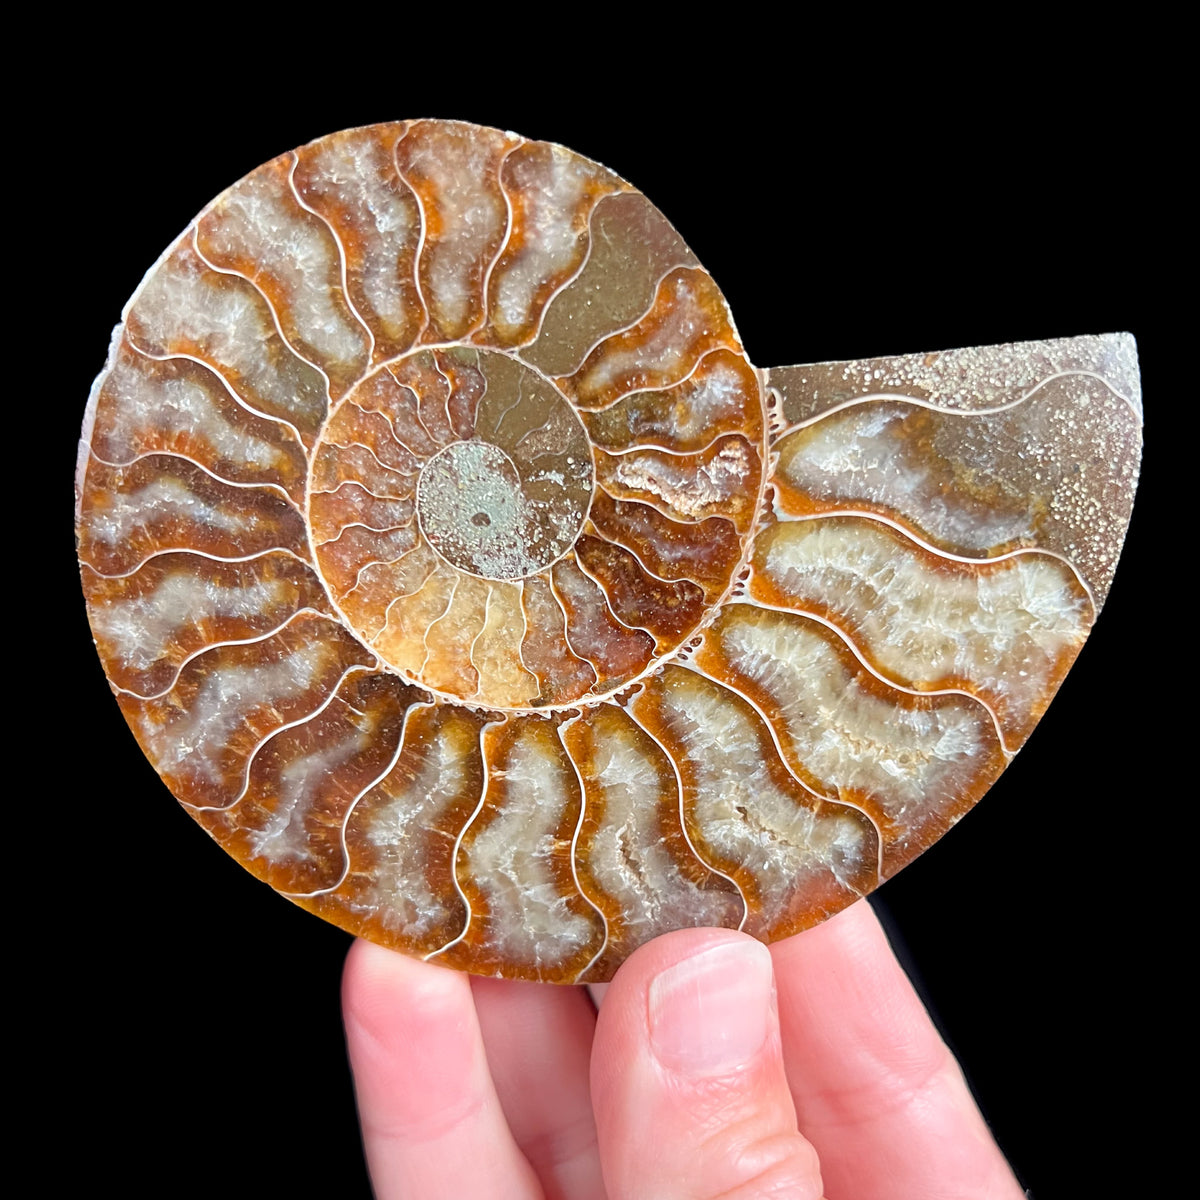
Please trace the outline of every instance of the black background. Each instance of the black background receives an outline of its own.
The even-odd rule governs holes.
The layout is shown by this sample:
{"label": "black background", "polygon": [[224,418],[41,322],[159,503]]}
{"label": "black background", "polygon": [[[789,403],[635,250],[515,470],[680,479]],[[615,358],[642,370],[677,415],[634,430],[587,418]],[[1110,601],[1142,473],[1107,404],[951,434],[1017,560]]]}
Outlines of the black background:
{"label": "black background", "polygon": [[125,1194],[159,1194],[174,1165],[194,1192],[299,1197],[368,1195],[338,1019],[339,968],[349,939],[273,894],[225,857],[172,801],[126,730],[92,651],[72,560],[70,474],[86,396],[124,302],[149,266],[210,198],[265,159],[346,125],[417,116],[458,117],[565,144],[619,172],[663,209],[724,291],[751,359],[764,366],[1120,330],[1138,336],[1152,433],[1142,491],[1111,598],[1071,675],[1023,752],[970,816],[880,893],[877,904],[1017,1171],[1039,1197],[1075,1194],[1079,1162],[1129,1100],[1124,1089],[1136,1064],[1132,982],[1159,969],[1143,931],[1163,893],[1154,865],[1171,858],[1143,753],[1156,731],[1141,685],[1151,642],[1144,617],[1155,481],[1155,413],[1168,389],[1156,274],[1163,232],[1144,164],[1148,117],[1115,94],[1090,87],[1020,102],[965,85],[878,86],[865,110],[779,64],[706,78],[692,60],[663,80],[631,55],[621,87],[564,65],[551,87],[533,70],[516,85],[486,71],[466,77],[437,55],[414,72],[380,53],[370,68],[318,88],[314,63],[282,46],[248,70],[243,56],[224,58],[225,99],[214,101],[194,55],[165,44],[152,61],[93,66],[83,75],[84,111],[47,158],[44,218],[62,234],[60,272],[71,271],[68,342],[48,338],[44,310],[31,304],[28,357],[53,384],[34,404],[53,425],[55,454],[38,476],[53,515],[43,602],[68,649],[58,687],[65,738],[48,753],[46,811],[33,842],[38,885],[22,898],[23,923],[46,935],[40,956],[61,1011],[62,1057],[45,1100],[49,1113],[86,1116],[77,1168],[121,1179]]}

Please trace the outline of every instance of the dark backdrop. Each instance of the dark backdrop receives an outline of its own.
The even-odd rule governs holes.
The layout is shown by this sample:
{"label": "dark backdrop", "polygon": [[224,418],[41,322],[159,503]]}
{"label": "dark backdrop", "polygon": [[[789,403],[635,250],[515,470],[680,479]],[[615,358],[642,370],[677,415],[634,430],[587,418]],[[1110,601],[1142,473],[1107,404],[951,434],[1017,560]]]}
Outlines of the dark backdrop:
{"label": "dark backdrop", "polygon": [[[1118,330],[1138,336],[1152,433],[1142,493],[1110,600],[1070,677],[1026,748],[971,815],[881,892],[876,903],[1017,1169],[1040,1196],[1072,1193],[1077,1163],[1124,1101],[1121,1081],[1135,1054],[1128,1006],[1136,977],[1156,971],[1144,933],[1162,889],[1138,851],[1162,856],[1153,770],[1141,755],[1155,731],[1141,681],[1148,648],[1139,600],[1151,579],[1146,532],[1154,517],[1155,441],[1167,384],[1152,269],[1160,235],[1147,182],[1123,150],[1140,138],[1138,118],[1096,92],[1039,105],[962,100],[931,86],[901,98],[887,89],[862,117],[847,116],[834,94],[777,78],[768,100],[752,76],[702,86],[690,67],[670,86],[633,74],[612,90],[569,68],[556,88],[515,88],[481,75],[464,85],[439,61],[364,100],[353,78],[325,97],[298,83],[312,66],[285,55],[252,79],[227,62],[235,99],[213,102],[192,89],[194,63],[165,51],[159,61],[84,77],[94,104],[49,158],[53,191],[40,212],[67,231],[62,266],[79,272],[69,300],[73,337],[51,350],[32,320],[29,349],[44,344],[56,452],[42,478],[55,546],[44,599],[70,648],[61,684],[64,742],[55,746],[47,841],[69,849],[36,857],[40,884],[55,906],[35,909],[67,1029],[62,1087],[88,1117],[85,1169],[118,1176],[126,1194],[162,1194],[162,1161],[174,1162],[197,1192],[294,1196],[367,1195],[337,1013],[339,969],[349,939],[273,894],[226,858],[172,801],[127,732],[94,658],[72,563],[70,477],[79,420],[123,303],[158,255],[209,198],[265,159],[339,127],[401,117],[454,116],[564,143],[625,175],[667,214],[724,290],[751,358],[763,366]],[[284,116],[284,92],[302,94],[298,107]]]}

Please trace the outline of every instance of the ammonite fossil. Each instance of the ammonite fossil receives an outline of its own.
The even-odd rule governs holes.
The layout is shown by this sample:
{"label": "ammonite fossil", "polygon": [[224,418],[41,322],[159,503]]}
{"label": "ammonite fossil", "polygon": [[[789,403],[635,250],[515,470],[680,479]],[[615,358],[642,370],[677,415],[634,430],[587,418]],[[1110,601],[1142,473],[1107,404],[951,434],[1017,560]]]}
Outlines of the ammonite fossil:
{"label": "ammonite fossil", "polygon": [[774,940],[839,910],[911,861],[975,803],[1028,737],[1089,632],[1110,583],[1132,504],[1140,451],[1140,393],[1132,338],[1114,335],[765,370],[750,363],[719,288],[652,203],[609,170],[563,148],[468,124],[420,121],[360,128],[322,139],[262,166],[211,203],[150,272],[130,302],[88,406],[77,479],[79,552],[93,635],[133,734],[181,803],[242,864],[297,903],[360,935],[461,970],[562,982],[605,980],[642,941],[683,924],[726,924]]}

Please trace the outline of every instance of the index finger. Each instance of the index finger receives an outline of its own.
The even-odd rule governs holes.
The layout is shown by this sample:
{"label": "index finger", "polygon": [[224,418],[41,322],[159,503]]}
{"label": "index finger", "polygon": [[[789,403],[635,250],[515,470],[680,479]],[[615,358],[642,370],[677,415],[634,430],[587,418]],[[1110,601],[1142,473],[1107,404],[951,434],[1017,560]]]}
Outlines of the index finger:
{"label": "index finger", "polygon": [[355,1082],[365,1153],[378,1200],[448,1200],[462,1196],[541,1200],[543,1190],[510,1133],[490,1075],[468,976],[409,958],[364,941],[355,942],[346,961],[343,989],[347,1045]]}

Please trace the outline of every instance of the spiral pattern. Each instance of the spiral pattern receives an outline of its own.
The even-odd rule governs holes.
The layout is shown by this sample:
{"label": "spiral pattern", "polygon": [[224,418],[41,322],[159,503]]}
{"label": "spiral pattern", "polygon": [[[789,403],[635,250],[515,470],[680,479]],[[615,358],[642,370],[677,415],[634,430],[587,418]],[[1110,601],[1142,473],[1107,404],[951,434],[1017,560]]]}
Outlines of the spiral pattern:
{"label": "spiral pattern", "polygon": [[177,798],[234,857],[290,899],[356,933],[466,971],[563,982],[605,980],[642,941],[681,925],[726,924],[770,940],[810,926],[870,890],[936,839],[980,797],[1029,734],[1087,635],[1114,570],[1137,476],[1141,418],[1132,340],[1116,336],[761,372],[747,360],[721,292],[656,208],[610,171],[562,148],[464,124],[423,120],[344,131],[269,162],[216,199],[165,254],[130,302],[87,410],[77,483],[77,528],[84,589],[97,648],[130,728]]}

